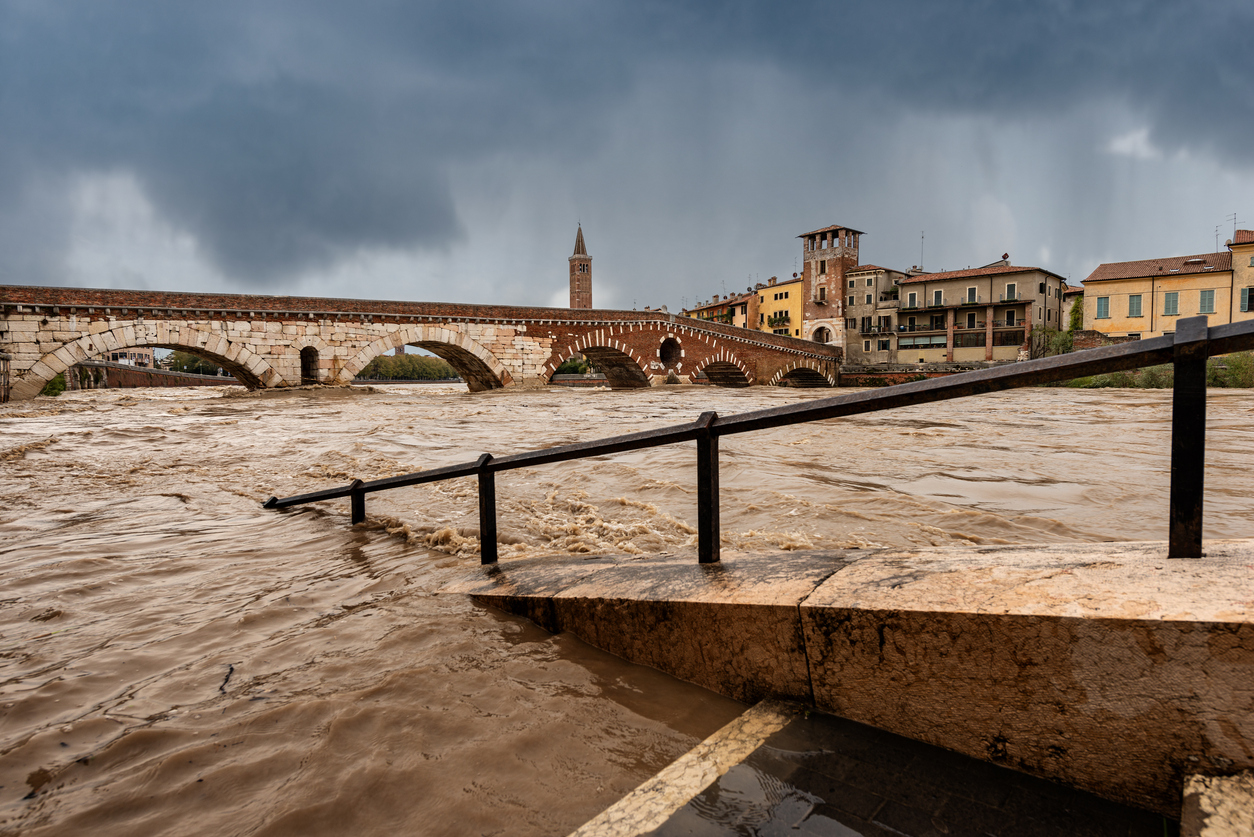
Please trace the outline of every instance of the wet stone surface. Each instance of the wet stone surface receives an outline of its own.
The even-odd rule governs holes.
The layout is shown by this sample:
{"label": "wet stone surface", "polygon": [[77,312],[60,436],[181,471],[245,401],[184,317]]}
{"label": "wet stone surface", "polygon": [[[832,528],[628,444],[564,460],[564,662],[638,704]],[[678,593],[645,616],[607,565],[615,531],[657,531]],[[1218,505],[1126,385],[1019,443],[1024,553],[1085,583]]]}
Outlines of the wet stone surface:
{"label": "wet stone surface", "polygon": [[1178,835],[1178,824],[1163,817],[849,721],[813,712],[797,717],[653,831],[654,837],[769,837],[773,835],[862,835],[866,837],[963,837],[979,835],[1053,835],[1117,837]]}

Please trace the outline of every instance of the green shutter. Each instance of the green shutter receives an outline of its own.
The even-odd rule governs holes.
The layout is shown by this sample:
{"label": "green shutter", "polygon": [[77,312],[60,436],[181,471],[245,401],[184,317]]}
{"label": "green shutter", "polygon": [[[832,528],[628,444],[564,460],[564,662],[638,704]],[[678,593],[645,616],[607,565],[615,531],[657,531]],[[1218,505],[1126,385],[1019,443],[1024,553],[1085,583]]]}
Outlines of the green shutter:
{"label": "green shutter", "polygon": [[1249,302],[1250,304],[1250,294],[1251,288],[1241,288],[1241,293],[1240,310],[1247,313],[1250,309]]}

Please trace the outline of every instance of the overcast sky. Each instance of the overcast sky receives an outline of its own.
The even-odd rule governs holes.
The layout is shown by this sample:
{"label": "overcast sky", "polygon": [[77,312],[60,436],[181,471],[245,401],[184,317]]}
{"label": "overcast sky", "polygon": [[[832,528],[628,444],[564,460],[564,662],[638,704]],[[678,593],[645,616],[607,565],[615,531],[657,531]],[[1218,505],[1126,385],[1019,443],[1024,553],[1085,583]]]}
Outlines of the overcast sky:
{"label": "overcast sky", "polygon": [[673,2],[231,2],[0,0],[0,283],[567,305],[567,261],[580,220],[592,258],[596,307],[679,306],[799,269],[799,233],[836,223],[863,230],[861,261],[899,268],[955,269],[990,262],[1009,252],[1013,261],[1083,280],[1098,263],[1213,251],[1237,225],[1254,229],[1254,2],[918,0],[829,3]]}

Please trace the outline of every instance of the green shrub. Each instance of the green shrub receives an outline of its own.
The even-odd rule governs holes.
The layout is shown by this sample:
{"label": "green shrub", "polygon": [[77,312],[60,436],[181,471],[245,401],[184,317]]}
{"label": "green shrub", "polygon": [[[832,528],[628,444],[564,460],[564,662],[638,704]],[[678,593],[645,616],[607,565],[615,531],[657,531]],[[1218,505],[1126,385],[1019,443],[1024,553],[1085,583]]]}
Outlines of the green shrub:
{"label": "green shrub", "polygon": [[65,378],[64,373],[59,373],[54,378],[50,379],[40,392],[40,395],[55,397],[60,395],[66,388]]}

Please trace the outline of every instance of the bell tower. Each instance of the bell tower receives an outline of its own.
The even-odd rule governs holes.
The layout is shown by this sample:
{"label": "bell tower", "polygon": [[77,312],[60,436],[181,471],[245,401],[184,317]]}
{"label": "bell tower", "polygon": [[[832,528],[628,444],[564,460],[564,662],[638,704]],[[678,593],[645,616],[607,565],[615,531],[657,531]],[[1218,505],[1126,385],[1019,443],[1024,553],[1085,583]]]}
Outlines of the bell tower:
{"label": "bell tower", "polygon": [[580,225],[577,231],[577,235],[573,254],[569,259],[570,299],[570,309],[592,309],[591,258],[587,253]]}

